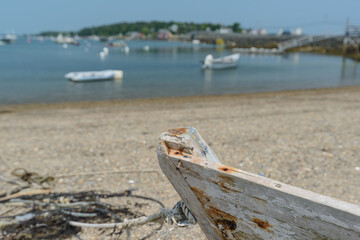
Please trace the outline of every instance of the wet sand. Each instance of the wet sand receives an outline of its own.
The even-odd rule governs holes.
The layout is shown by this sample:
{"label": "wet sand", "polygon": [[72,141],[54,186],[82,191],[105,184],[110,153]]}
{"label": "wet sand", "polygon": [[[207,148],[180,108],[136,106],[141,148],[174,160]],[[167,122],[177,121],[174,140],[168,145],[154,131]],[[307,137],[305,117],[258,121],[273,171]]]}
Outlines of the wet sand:
{"label": "wet sand", "polygon": [[[191,126],[196,128],[218,156],[222,163],[254,173],[262,172],[268,177],[302,188],[354,203],[360,205],[360,86],[339,88],[233,95],[109,101],[47,104],[0,105],[0,175],[12,178],[10,171],[16,168],[22,167],[34,172],[56,176],[55,191],[104,190],[114,192],[119,192],[129,188],[137,188],[136,194],[150,197],[161,200],[169,209],[180,199],[161,171],[157,163],[156,150],[160,133],[167,129]],[[184,239],[205,239],[197,226],[189,230],[175,230],[168,233],[169,239],[178,239],[178,233]],[[86,230],[81,234],[87,239],[92,236],[96,239],[110,239],[109,236],[98,237],[99,230]],[[151,229],[144,227],[133,231],[132,239],[138,239]],[[150,205],[140,210],[147,215],[158,211],[158,205]],[[126,173],[114,173],[90,175],[83,175],[89,172],[106,172],[119,170],[130,171]],[[1,193],[9,190],[12,186],[1,182],[0,189]],[[131,170],[154,170],[159,172],[138,173]],[[158,234],[151,239],[158,239]]]}

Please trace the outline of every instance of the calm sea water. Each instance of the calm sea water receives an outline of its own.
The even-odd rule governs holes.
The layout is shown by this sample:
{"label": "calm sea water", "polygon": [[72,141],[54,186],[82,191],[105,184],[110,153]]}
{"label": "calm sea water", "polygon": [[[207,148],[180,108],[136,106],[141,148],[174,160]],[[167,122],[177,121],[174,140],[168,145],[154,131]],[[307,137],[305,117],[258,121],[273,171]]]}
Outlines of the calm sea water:
{"label": "calm sea water", "polygon": [[[29,44],[25,39],[19,39],[14,44],[0,46],[0,104],[6,104],[36,102],[57,102],[114,99],[144,98],[176,96],[226,94],[313,88],[360,85],[359,64],[349,59],[345,60],[339,57],[310,54],[295,53],[284,55],[241,55],[238,68],[223,70],[201,70],[200,62],[209,52],[215,56],[222,56],[232,53],[228,50],[218,50],[208,45],[195,45],[188,43],[149,41],[129,41],[130,53],[126,54],[118,48],[109,48],[109,55],[103,59],[98,56],[103,47],[102,43],[82,40],[79,47],[70,46],[66,49],[48,40],[41,42],[33,39]],[[64,74],[73,71],[106,70],[106,69],[118,69],[124,71],[124,78],[120,80],[85,83],[74,83],[64,79]],[[151,46],[149,53],[142,50],[145,45]]]}

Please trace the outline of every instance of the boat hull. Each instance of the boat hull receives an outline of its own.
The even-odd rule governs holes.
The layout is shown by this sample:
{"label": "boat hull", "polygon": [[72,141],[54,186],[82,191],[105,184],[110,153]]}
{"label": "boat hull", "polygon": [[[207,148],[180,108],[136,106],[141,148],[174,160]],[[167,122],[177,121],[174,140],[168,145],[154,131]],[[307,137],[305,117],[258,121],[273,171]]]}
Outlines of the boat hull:
{"label": "boat hull", "polygon": [[77,82],[85,82],[98,81],[111,80],[115,78],[122,78],[122,71],[108,70],[104,70],[106,71],[98,71],[78,72],[71,72],[65,75],[65,78],[69,79],[70,81]]}
{"label": "boat hull", "polygon": [[235,63],[213,63],[209,66],[203,66],[203,69],[220,69],[235,68],[237,67],[237,62],[233,62]]}
{"label": "boat hull", "polygon": [[158,148],[158,158],[160,167],[196,219],[207,238],[210,240],[270,239],[360,239],[360,206],[342,201],[295,187],[255,174],[221,164],[211,149],[194,128],[182,128],[165,131],[160,137],[160,142]]}
{"label": "boat hull", "polygon": [[221,69],[234,68],[238,66],[238,62],[240,58],[240,54],[234,54],[220,58],[213,59],[211,55],[206,56],[202,66],[203,69]]}

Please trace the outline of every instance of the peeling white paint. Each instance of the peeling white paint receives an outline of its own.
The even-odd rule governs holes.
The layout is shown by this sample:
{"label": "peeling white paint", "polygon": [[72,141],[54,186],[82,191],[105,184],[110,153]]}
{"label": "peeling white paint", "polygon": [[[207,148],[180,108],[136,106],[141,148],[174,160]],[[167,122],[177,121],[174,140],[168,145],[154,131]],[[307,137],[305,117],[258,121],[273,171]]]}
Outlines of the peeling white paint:
{"label": "peeling white paint", "polygon": [[[191,210],[208,239],[347,239],[360,239],[360,207],[355,205],[305,190],[237,169],[222,165],[210,148],[194,128],[178,131],[174,130],[163,133],[160,138],[161,143],[158,149],[159,163],[165,174],[183,199],[192,199],[186,201],[187,207]],[[181,152],[185,148],[187,156]],[[204,148],[208,154],[204,154]]]}

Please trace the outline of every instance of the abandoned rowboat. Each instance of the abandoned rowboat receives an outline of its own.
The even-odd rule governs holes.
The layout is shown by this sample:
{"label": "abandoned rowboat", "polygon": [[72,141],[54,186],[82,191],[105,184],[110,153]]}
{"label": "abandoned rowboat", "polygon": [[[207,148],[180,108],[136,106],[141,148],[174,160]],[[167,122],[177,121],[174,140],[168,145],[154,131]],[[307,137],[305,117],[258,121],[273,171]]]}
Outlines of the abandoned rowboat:
{"label": "abandoned rowboat", "polygon": [[99,71],[71,72],[65,75],[64,77],[72,81],[77,82],[95,81],[108,80],[117,79],[121,79],[123,76],[123,72],[118,70],[106,70],[102,71]]}
{"label": "abandoned rowboat", "polygon": [[360,239],[360,206],[315,193],[285,184],[265,177],[222,165],[211,149],[194,128],[182,128],[165,131],[160,137],[160,142],[158,148],[158,160],[162,170],[182,199],[195,217],[206,237],[211,240],[240,239]]}
{"label": "abandoned rowboat", "polygon": [[231,55],[219,58],[215,58],[215,60],[211,54],[210,54],[206,56],[202,66],[203,69],[221,69],[237,67],[238,62],[240,58],[240,54],[236,53]]}

